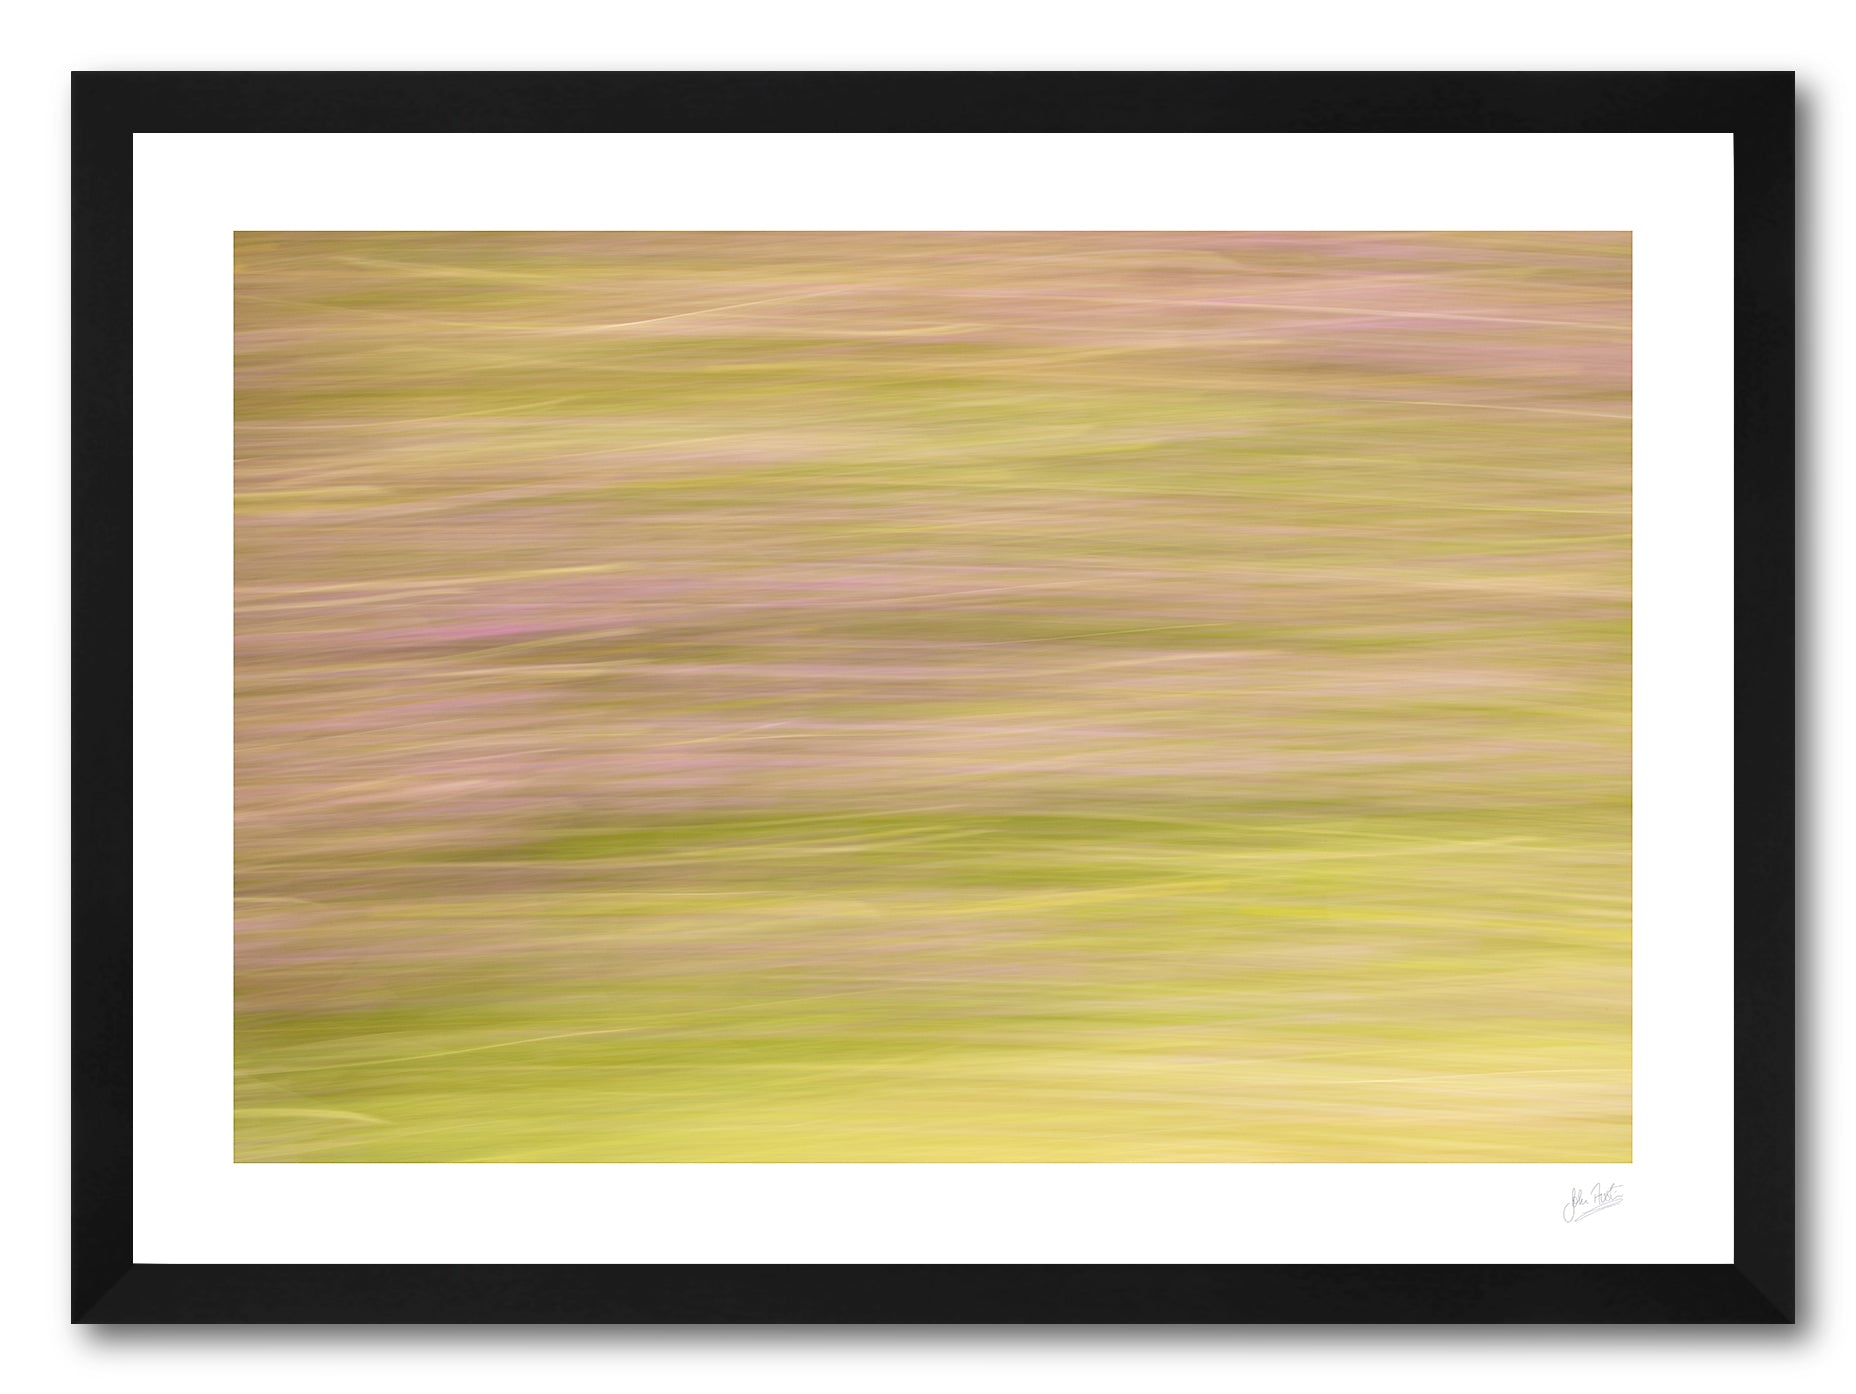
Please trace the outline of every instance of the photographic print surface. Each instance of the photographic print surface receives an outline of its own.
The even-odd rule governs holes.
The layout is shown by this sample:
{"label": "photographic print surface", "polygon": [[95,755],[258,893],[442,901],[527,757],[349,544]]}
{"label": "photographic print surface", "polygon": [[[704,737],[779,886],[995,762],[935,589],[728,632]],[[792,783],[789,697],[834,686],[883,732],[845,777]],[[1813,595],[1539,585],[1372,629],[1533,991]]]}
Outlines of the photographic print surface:
{"label": "photographic print surface", "polygon": [[236,238],[236,1158],[248,1162],[1612,1162],[1630,1160],[1630,237],[1612,232],[491,233],[262,231]]}

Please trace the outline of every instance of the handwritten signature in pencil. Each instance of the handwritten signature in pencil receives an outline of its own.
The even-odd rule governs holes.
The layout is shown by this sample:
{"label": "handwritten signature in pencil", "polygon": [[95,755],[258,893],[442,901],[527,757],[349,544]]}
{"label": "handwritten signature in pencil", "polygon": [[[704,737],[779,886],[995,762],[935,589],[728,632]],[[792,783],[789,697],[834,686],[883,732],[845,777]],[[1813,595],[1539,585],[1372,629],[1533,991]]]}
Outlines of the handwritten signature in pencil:
{"label": "handwritten signature in pencil", "polygon": [[1573,1189],[1571,1199],[1563,1208],[1562,1217],[1565,1222],[1570,1223],[1582,1220],[1603,1210],[1622,1204],[1624,1199],[1621,1182],[1615,1182],[1609,1187],[1601,1187],[1595,1183],[1589,1193],[1578,1188]]}

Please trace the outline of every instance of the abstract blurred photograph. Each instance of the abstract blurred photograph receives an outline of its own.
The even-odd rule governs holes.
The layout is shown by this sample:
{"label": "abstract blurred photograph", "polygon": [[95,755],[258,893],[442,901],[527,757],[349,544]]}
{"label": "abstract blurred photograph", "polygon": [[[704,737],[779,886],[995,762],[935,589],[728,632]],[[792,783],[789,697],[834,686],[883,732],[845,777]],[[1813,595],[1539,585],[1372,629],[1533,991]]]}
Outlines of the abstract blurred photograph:
{"label": "abstract blurred photograph", "polygon": [[1631,1160],[1631,237],[1623,231],[245,232],[235,236],[235,1160],[252,1163],[1617,1163]]}

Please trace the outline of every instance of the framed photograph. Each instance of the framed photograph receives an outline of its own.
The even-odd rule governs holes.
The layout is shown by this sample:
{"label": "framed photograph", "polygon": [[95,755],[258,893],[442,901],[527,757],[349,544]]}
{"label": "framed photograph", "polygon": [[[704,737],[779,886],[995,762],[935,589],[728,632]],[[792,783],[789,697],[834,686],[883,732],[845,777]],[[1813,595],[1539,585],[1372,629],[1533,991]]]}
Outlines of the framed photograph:
{"label": "framed photograph", "polygon": [[1793,95],[1791,73],[104,73],[74,75],[75,949],[74,1319],[85,1322],[834,1323],[1789,1322],[1793,1319],[1792,714]]}

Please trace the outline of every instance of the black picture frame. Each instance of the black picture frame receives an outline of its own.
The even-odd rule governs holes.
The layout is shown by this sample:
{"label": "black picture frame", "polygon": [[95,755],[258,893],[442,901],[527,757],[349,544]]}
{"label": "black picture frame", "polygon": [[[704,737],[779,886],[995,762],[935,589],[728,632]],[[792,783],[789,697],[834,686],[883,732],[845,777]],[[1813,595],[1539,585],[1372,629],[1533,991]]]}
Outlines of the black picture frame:
{"label": "black picture frame", "polygon": [[[1793,713],[1794,78],[1790,72],[648,72],[81,72],[73,75],[73,643],[74,647],[73,1320],[88,1323],[1461,1323],[1786,1323],[1794,1320]],[[1737,620],[1734,1262],[1720,1265],[367,1265],[164,1265],[132,1262],[131,423],[132,132],[1033,131],[1733,132],[1734,146]]]}

